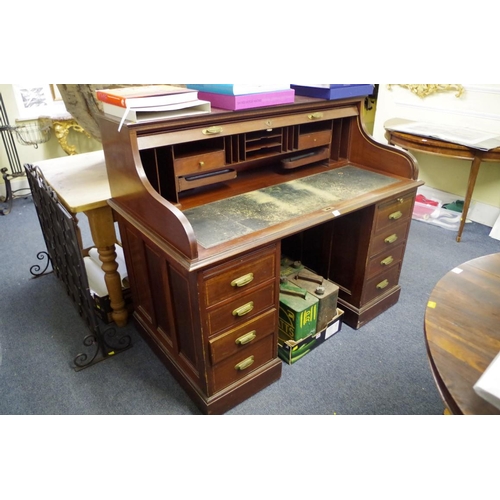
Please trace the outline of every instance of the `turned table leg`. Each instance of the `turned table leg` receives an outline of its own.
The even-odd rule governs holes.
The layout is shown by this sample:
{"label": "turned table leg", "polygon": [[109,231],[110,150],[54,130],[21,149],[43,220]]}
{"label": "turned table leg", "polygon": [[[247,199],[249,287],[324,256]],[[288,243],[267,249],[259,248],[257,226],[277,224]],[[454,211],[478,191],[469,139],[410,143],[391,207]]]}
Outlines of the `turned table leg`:
{"label": "turned table leg", "polygon": [[118,267],[116,260],[115,244],[116,238],[112,211],[110,207],[102,207],[85,212],[89,220],[90,229],[93,241],[97,249],[102,265],[102,269],[105,274],[105,281],[109,294],[112,311],[111,315],[115,323],[119,326],[126,326],[128,314],[126,309],[122,291],[122,287],[120,275],[117,271]]}

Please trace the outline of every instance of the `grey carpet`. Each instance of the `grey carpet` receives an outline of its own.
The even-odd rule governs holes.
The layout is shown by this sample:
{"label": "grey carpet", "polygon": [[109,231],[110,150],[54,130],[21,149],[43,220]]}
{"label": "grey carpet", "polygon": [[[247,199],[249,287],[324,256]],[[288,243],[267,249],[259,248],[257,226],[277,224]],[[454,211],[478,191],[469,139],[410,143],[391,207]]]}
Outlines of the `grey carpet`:
{"label": "grey carpet", "polygon": [[[34,279],[29,270],[37,262],[37,253],[46,248],[31,198],[15,200],[11,214],[0,218],[0,253],[2,293],[0,304],[0,415],[119,415],[143,414],[154,415],[197,415],[201,413],[130,324],[125,328],[133,337],[133,348],[77,373],[70,366],[71,360],[81,349],[81,343],[88,331],[54,274]],[[460,244],[455,242],[455,232],[414,221],[411,227],[407,250],[400,281],[402,288],[400,302],[358,331],[344,325],[340,332],[292,366],[283,364],[282,379],[228,412],[233,415],[439,415],[444,411],[429,368],[424,344],[423,321],[427,300],[437,281],[452,268],[473,258],[500,251],[500,242],[489,237],[490,228],[476,223],[467,224]],[[85,226],[86,218],[82,214],[81,223]]]}

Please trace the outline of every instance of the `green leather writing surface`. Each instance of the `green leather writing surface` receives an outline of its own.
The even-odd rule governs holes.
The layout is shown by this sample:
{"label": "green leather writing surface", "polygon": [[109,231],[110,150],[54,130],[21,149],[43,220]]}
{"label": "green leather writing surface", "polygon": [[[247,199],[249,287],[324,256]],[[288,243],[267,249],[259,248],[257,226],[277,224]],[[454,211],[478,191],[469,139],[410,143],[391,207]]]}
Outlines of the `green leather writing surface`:
{"label": "green leather writing surface", "polygon": [[283,183],[211,203],[184,211],[192,226],[199,244],[207,249],[230,240],[292,219],[336,204],[344,200],[350,199],[397,182],[394,178],[352,166],[347,166],[307,177]]}

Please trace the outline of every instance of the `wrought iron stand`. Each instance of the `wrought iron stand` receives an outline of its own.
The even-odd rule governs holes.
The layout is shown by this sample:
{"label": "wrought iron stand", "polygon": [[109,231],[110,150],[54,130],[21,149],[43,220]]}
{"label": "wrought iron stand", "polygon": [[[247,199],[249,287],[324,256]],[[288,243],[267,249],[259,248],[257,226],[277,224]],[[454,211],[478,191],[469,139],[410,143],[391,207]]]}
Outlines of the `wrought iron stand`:
{"label": "wrought iron stand", "polygon": [[25,165],[25,169],[48,252],[41,252],[36,256],[40,260],[48,259],[44,269],[40,271],[41,267],[37,265],[32,267],[31,272],[35,277],[45,275],[51,264],[54,273],[64,284],[68,294],[75,304],[80,315],[89,327],[91,333],[84,338],[83,342],[86,352],[78,353],[74,359],[74,369],[78,371],[110,357],[131,347],[131,339],[129,335],[119,335],[113,326],[101,331],[94,308],[78,238],[78,230],[76,222],[71,215],[58,200],[57,195],[46,182],[41,172],[35,167],[31,165]]}
{"label": "wrought iron stand", "polygon": [[7,167],[0,168],[5,185],[6,196],[1,200],[5,207],[0,210],[0,215],[8,215],[12,208],[13,200],[17,197],[27,197],[30,193],[28,187],[15,190],[12,189],[11,180],[16,178],[25,176],[25,172],[21,165],[13,135],[15,134],[20,144],[33,146],[37,148],[39,144],[46,142],[50,139],[50,124],[39,120],[34,121],[15,127],[10,125],[3,99],[0,93],[0,132],[7,156],[10,168],[10,173]]}

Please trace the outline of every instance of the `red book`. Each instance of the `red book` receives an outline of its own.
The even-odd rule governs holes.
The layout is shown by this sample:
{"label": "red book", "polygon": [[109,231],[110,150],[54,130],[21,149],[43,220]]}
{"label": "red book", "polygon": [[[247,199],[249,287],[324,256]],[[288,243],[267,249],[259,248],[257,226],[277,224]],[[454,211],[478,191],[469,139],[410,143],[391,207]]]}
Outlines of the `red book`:
{"label": "red book", "polygon": [[199,91],[198,95],[200,99],[211,102],[212,107],[221,109],[232,110],[239,110],[276,105],[294,103],[295,91],[292,89],[285,90],[241,95],[233,95],[205,92]]}
{"label": "red book", "polygon": [[95,91],[97,99],[103,102],[124,108],[154,106],[162,106],[194,101],[198,99],[198,91],[191,89],[168,85],[147,85],[143,86],[135,86],[110,89],[103,89]]}

